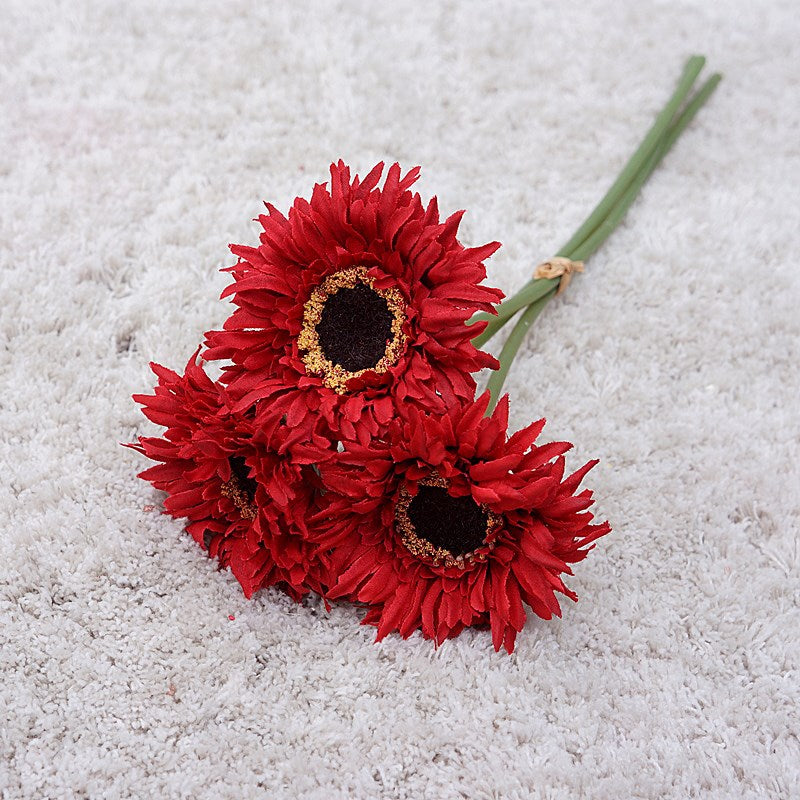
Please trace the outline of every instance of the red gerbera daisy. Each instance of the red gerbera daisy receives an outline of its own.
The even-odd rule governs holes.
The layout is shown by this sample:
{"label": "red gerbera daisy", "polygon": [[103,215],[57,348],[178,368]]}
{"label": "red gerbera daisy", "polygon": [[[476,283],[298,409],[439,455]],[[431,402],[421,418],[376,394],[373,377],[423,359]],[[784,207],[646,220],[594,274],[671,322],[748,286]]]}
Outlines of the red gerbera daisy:
{"label": "red gerbera daisy", "polygon": [[377,640],[396,630],[405,638],[418,629],[438,644],[469,626],[490,626],[495,650],[504,646],[509,653],[526,619],[524,603],[545,620],[561,613],[555,592],[578,599],[563,583],[561,573],[572,574],[569,564],[585,558],[592,542],[610,531],[608,524],[592,524],[591,491],[576,492],[583,477],[596,462],[592,461],[565,479],[563,454],[572,446],[564,441],[539,446],[533,445],[544,425],[543,419],[507,438],[508,398],[504,397],[491,417],[485,417],[488,394],[477,401],[451,408],[440,417],[412,408],[390,425],[386,436],[367,445],[347,440],[343,451],[321,469],[326,492],[312,535],[329,554],[332,575],[337,575],[327,597],[345,597],[370,606],[364,622],[378,626]]}
{"label": "red gerbera daisy", "polygon": [[[316,477],[300,447],[287,454],[278,455],[280,427],[268,438],[255,428],[248,417],[232,412],[225,388],[211,380],[196,362],[196,354],[190,359],[183,376],[156,364],[151,365],[159,380],[153,395],[133,395],[149,419],[167,429],[162,437],[142,437],[130,446],[159,463],[138,475],[166,493],[165,512],[176,518],[188,519],[187,531],[213,557],[233,572],[248,598],[258,589],[276,584],[297,600],[311,589],[320,590],[320,565],[315,555],[316,547],[306,539],[306,520],[312,505]],[[327,442],[316,442],[315,459],[324,454]]]}
{"label": "red gerbera daisy", "polygon": [[471,374],[485,367],[497,368],[496,359],[471,345],[486,323],[468,327],[465,323],[477,310],[491,311],[503,293],[478,284],[487,276],[482,262],[499,247],[498,242],[466,249],[455,238],[463,211],[440,223],[435,197],[425,208],[419,195],[409,190],[420,174],[418,167],[403,175],[397,163],[389,168],[383,187],[378,186],[384,167],[380,163],[361,181],[341,161],[331,166],[331,185],[316,184],[310,202],[297,198],[286,217],[267,203],[268,214],[258,217],[263,229],[258,247],[230,246],[240,261],[230,269],[235,281],[224,293],[238,306],[221,330],[207,333],[205,358],[229,361],[222,378],[242,409],[255,404],[263,426],[285,419],[299,439],[322,420],[330,432],[365,441],[387,427],[399,404],[416,402],[438,411],[460,399],[474,397],[475,384]]}

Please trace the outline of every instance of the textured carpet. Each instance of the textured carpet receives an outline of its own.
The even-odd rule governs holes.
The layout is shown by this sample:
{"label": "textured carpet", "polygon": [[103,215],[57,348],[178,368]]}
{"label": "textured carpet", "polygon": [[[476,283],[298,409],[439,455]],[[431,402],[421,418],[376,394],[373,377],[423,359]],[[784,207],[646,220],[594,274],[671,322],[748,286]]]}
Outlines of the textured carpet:
{"label": "textured carpet", "polygon": [[[794,3],[703,2],[356,4],[38,3],[0,1],[0,421],[2,558],[0,564],[0,795],[4,798],[742,798],[799,796],[800,467],[800,267],[800,101],[796,49],[800,28]],[[494,654],[487,633],[468,633],[436,650],[419,637],[376,644],[352,607],[296,606],[272,591],[246,602],[231,575],[217,571],[176,523],[158,514],[162,496],[134,477],[144,460],[116,444],[152,430],[128,397],[151,386],[150,359],[181,369],[204,331],[221,323],[231,308],[218,300],[230,242],[253,242],[262,199],[284,208],[341,156],[362,172],[381,159],[423,165],[422,196],[437,194],[444,212],[467,207],[463,239],[471,245],[499,238],[505,245],[490,261],[490,282],[512,291],[567,238],[608,185],[670,92],[686,56],[705,51],[726,80],[646,189],[620,230],[536,325],[509,380],[514,426],[545,415],[547,436],[576,442],[571,467],[595,456],[603,460],[587,482],[614,529],[569,582],[582,598],[556,622],[529,621],[513,656]]]}

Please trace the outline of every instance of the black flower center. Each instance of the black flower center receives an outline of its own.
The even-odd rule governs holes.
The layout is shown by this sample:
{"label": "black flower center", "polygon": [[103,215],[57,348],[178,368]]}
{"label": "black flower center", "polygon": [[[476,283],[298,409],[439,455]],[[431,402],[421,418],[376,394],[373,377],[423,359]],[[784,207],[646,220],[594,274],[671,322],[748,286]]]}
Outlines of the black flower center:
{"label": "black flower center", "polygon": [[240,488],[245,494],[247,498],[250,502],[254,502],[257,485],[257,481],[249,476],[250,470],[243,457],[233,456],[228,458],[232,474],[236,479]]}
{"label": "black flower center", "polygon": [[257,508],[255,501],[257,482],[249,476],[249,469],[243,457],[231,456],[228,460],[231,471],[231,478],[220,486],[221,495],[228,498],[234,505],[243,519],[252,520],[257,516]]}
{"label": "black flower center", "polygon": [[436,486],[420,485],[418,493],[411,501],[407,512],[409,521],[413,524],[416,536],[429,542],[434,547],[447,551],[454,556],[466,555],[481,547],[487,534],[488,514],[470,496],[458,497],[451,496],[446,489]]}
{"label": "black flower center", "polygon": [[353,288],[341,288],[326,299],[320,320],[316,327],[320,345],[324,355],[328,360],[350,372],[374,368],[386,353],[387,344],[392,338],[392,326],[393,316],[384,297],[371,288],[359,282]]}
{"label": "black flower center", "polygon": [[347,268],[327,276],[311,293],[304,305],[302,327],[297,340],[298,352],[308,373],[320,377],[324,385],[341,395],[350,391],[349,382],[367,372],[373,372],[378,375],[388,372],[401,356],[406,346],[407,336],[403,329],[406,319],[406,305],[402,294],[397,287],[376,288],[365,266]]}

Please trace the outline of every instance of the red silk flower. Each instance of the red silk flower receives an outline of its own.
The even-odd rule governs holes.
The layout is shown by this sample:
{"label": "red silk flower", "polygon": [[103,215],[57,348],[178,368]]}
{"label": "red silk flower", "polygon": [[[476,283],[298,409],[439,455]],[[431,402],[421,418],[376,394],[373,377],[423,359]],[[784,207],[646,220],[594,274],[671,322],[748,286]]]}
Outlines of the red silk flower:
{"label": "red silk flower", "polygon": [[[300,449],[279,456],[280,438],[288,430],[280,426],[267,439],[245,415],[232,412],[225,387],[212,381],[196,362],[196,353],[187,365],[183,376],[156,364],[151,365],[159,380],[153,395],[134,395],[149,420],[167,428],[162,437],[142,437],[130,446],[159,463],[139,475],[167,494],[164,510],[173,517],[188,519],[187,532],[224,567],[230,567],[248,598],[259,589],[276,584],[297,600],[311,589],[320,591],[320,568],[315,545],[308,540],[306,523],[314,498],[316,477]],[[316,442],[315,458],[324,457],[326,442]]]}
{"label": "red silk flower", "polygon": [[312,535],[327,554],[332,582],[327,598],[346,598],[369,606],[364,622],[377,626],[378,640],[395,630],[405,638],[417,630],[438,644],[469,626],[490,626],[494,648],[513,652],[515,638],[526,620],[525,604],[546,620],[561,613],[555,592],[578,599],[563,583],[562,574],[572,574],[570,564],[584,559],[594,540],[609,532],[608,523],[592,524],[591,491],[577,491],[582,478],[596,462],[590,462],[565,479],[563,454],[572,446],[567,443],[533,444],[545,424],[542,419],[507,438],[508,397],[504,397],[492,415],[485,418],[489,395],[483,395],[479,400],[450,408],[440,416],[412,408],[390,425],[386,435],[366,446],[353,439],[344,443],[344,450],[321,467],[325,491]]}
{"label": "red silk flower", "polygon": [[[416,631],[438,644],[470,627],[490,628],[494,649],[512,652],[529,610],[545,619],[562,614],[557,593],[578,600],[563,580],[611,527],[594,521],[592,492],[579,487],[595,460],[565,477],[566,441],[536,445],[544,419],[508,436],[508,396],[487,416],[529,326],[615,229],[646,179],[720,82],[716,73],[694,92],[705,58],[690,57],[673,94],[609,191],[555,257],[541,263],[525,286],[501,304],[502,291],[484,286],[486,260],[500,244],[466,248],[456,238],[463,211],[440,221],[436,197],[425,205],[413,188],[420,171],[378,164],[362,179],[340,161],[330,166],[330,182],[315,185],[310,199],[296,198],[286,215],[267,203],[257,246],[231,245],[238,263],[228,268],[234,282],[222,293],[236,306],[222,329],[206,333],[204,358],[220,362],[222,377],[214,383],[192,357],[183,376],[153,364],[159,380],[153,395],[134,395],[149,419],[167,428],[162,437],[141,437],[133,447],[158,463],[140,475],[167,494],[166,513],[187,520],[190,534],[237,577],[248,597],[259,588],[276,584],[296,599],[313,590],[327,599],[345,598],[367,607],[363,623],[376,626],[378,641],[396,630],[405,639]],[[472,343],[486,341],[516,318],[500,370],[488,379],[488,392],[476,400],[474,373],[500,364]]]}
{"label": "red silk flower", "polygon": [[379,164],[362,180],[340,161],[332,166],[330,185],[316,184],[310,202],[298,197],[286,217],[270,204],[259,220],[263,229],[258,247],[230,246],[239,263],[229,269],[235,281],[225,291],[237,307],[222,330],[207,333],[205,358],[228,361],[221,379],[235,398],[237,409],[255,408],[261,426],[268,430],[284,421],[294,431],[287,444],[307,438],[310,430],[325,430],[333,437],[356,438],[364,444],[387,427],[401,405],[417,404],[437,414],[455,402],[474,397],[474,371],[498,365],[493,357],[476,349],[470,342],[487,324],[465,325],[476,311],[490,311],[502,297],[501,291],[479,285],[486,275],[483,261],[500,246],[496,243],[465,249],[456,238],[462,211],[441,222],[435,198],[426,206],[410,189],[420,173],[418,167],[403,175],[397,163],[390,167],[380,187],[383,164]]}

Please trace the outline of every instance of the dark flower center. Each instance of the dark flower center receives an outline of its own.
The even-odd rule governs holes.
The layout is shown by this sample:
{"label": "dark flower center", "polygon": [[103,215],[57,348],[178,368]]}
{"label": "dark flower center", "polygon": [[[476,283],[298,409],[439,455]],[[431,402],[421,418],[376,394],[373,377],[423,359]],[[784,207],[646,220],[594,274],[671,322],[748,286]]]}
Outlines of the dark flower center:
{"label": "dark flower center", "polygon": [[308,373],[320,377],[324,385],[340,394],[348,393],[348,382],[370,371],[378,374],[386,373],[398,360],[406,347],[407,337],[403,329],[406,319],[406,305],[402,294],[397,287],[376,288],[365,266],[347,268],[326,277],[311,293],[303,308],[302,328],[297,341],[298,351]]}
{"label": "dark flower center", "polygon": [[232,474],[237,480],[250,501],[254,501],[257,485],[257,481],[250,477],[250,470],[246,463],[245,458],[237,456],[228,457]]}
{"label": "dark flower center", "polygon": [[454,556],[466,555],[481,547],[486,537],[489,518],[487,512],[469,496],[452,497],[445,488],[420,484],[418,494],[411,500],[407,514],[417,536],[429,542],[435,548],[445,550]]}
{"label": "dark flower center", "polygon": [[392,338],[392,326],[393,316],[389,309],[386,299],[371,288],[359,282],[352,288],[341,288],[326,299],[316,330],[322,351],[328,360],[351,372],[374,368],[386,353],[387,344]]}
{"label": "dark flower center", "polygon": [[255,503],[255,495],[258,482],[249,476],[249,469],[244,458],[237,456],[231,456],[228,460],[231,471],[231,478],[221,485],[220,492],[223,496],[229,498],[244,519],[253,520],[257,514],[257,507]]}

